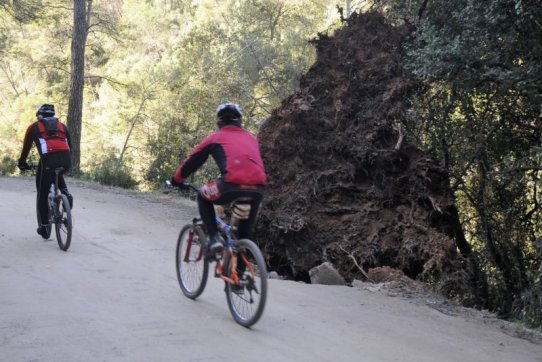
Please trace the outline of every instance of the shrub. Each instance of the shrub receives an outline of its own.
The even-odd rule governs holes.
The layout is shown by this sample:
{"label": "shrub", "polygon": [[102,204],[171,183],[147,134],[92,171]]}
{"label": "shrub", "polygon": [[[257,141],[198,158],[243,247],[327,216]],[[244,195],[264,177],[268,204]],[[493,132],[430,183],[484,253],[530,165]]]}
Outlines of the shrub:
{"label": "shrub", "polygon": [[124,165],[119,165],[118,158],[114,156],[110,156],[101,162],[94,163],[92,170],[88,175],[91,180],[98,182],[101,184],[120,187],[130,189],[135,188],[138,184],[131,174],[128,168]]}
{"label": "shrub", "polygon": [[10,157],[6,155],[0,160],[0,175],[4,176],[13,174],[17,168],[17,164],[15,160],[14,160]]}
{"label": "shrub", "polygon": [[538,274],[534,280],[532,287],[527,290],[515,301],[514,310],[515,318],[522,322],[531,328],[537,328],[542,332],[542,263],[537,273]]}

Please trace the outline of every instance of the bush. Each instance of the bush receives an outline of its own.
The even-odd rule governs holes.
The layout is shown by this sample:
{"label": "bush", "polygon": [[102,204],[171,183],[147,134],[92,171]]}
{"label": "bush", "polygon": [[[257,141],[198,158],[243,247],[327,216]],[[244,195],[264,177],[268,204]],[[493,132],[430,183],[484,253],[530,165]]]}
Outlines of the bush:
{"label": "bush", "polygon": [[6,155],[0,160],[0,175],[4,176],[13,174],[17,168],[17,164],[15,160],[14,160],[10,157]]}
{"label": "bush", "polygon": [[138,185],[137,181],[133,178],[128,168],[124,165],[119,165],[117,156],[110,156],[101,162],[95,162],[89,175],[90,179],[104,185],[116,186],[128,189],[133,189]]}
{"label": "bush", "polygon": [[541,264],[537,275],[531,288],[525,291],[518,300],[515,301],[514,310],[515,318],[531,328],[536,328],[542,331],[542,264]]}

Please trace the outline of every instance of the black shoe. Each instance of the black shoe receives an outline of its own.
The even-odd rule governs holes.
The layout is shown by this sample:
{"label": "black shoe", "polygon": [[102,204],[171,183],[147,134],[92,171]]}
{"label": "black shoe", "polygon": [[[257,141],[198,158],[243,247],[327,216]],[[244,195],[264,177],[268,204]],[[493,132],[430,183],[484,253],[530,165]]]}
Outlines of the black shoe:
{"label": "black shoe", "polygon": [[216,256],[216,254],[221,253],[223,250],[224,245],[223,244],[222,238],[220,236],[216,236],[212,239],[210,239],[207,245],[205,254],[207,259],[209,260],[213,260]]}
{"label": "black shoe", "polygon": [[70,205],[70,209],[73,209],[73,197],[69,192],[67,188],[66,189],[62,189],[61,192],[63,194],[67,197],[68,200]]}
{"label": "black shoe", "polygon": [[43,237],[44,239],[48,239],[50,235],[49,233],[50,227],[50,225],[48,224],[43,224],[37,228],[37,233]]}

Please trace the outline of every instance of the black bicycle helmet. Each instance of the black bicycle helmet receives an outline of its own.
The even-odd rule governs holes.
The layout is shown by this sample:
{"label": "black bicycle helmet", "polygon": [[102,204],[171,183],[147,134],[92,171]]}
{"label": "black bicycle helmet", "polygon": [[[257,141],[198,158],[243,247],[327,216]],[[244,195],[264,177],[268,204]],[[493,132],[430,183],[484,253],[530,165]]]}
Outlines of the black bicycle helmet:
{"label": "black bicycle helmet", "polygon": [[239,122],[242,117],[242,112],[241,108],[238,104],[232,103],[226,103],[218,106],[216,113],[217,119],[224,123],[230,123]]}
{"label": "black bicycle helmet", "polygon": [[51,117],[55,115],[55,112],[54,105],[50,104],[42,104],[38,109],[36,113],[36,116],[41,116],[45,118],[46,117]]}

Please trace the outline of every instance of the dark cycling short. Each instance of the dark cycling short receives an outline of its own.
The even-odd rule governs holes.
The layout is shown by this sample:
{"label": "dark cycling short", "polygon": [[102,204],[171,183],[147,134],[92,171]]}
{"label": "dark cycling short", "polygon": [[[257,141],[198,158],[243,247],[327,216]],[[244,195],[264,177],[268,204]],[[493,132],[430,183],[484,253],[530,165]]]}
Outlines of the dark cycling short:
{"label": "dark cycling short", "polygon": [[244,185],[224,182],[221,178],[202,186],[199,190],[200,195],[214,204],[221,205],[227,204],[239,198],[249,198],[259,200],[263,198],[264,186],[260,185]]}

